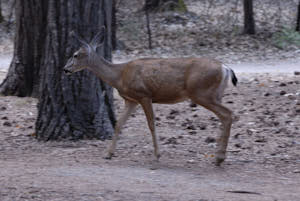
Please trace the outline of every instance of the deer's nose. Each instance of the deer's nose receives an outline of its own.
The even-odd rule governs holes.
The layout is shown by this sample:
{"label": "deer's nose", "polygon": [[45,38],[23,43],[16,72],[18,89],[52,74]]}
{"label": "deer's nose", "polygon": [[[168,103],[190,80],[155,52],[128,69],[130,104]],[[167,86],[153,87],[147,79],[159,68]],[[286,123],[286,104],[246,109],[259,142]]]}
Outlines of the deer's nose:
{"label": "deer's nose", "polygon": [[72,74],[72,71],[68,70],[69,69],[64,69],[64,73],[68,75]]}

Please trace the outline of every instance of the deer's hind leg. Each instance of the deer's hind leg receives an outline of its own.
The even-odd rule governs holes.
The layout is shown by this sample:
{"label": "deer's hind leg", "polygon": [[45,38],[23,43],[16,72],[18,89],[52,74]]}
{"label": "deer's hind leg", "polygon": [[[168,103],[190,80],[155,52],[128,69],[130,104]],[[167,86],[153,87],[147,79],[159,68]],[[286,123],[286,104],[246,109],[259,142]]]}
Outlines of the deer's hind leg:
{"label": "deer's hind leg", "polygon": [[221,104],[221,100],[220,97],[207,99],[208,98],[198,98],[192,97],[192,101],[202,106],[211,111],[220,119],[222,126],[221,134],[217,140],[216,162],[217,167],[218,166],[225,160],[226,156],[226,151],[230,134],[231,127],[232,123],[232,111],[230,110],[226,107]]}
{"label": "deer's hind leg", "polygon": [[140,103],[141,104],[143,109],[146,116],[148,125],[151,132],[153,142],[154,150],[154,154],[157,160],[159,160],[160,156],[160,154],[157,139],[155,128],[155,124],[154,115],[152,104],[152,100],[147,98],[145,98],[141,100]]}

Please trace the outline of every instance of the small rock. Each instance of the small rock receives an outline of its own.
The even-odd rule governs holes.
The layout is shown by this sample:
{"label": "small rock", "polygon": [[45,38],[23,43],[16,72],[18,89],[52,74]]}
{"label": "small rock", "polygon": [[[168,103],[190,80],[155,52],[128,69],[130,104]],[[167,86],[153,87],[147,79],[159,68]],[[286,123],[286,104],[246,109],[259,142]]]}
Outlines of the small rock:
{"label": "small rock", "polygon": [[195,160],[191,159],[187,161],[187,163],[192,164],[196,163],[195,162]]}
{"label": "small rock", "polygon": [[165,143],[162,144],[178,144],[177,139],[174,137],[169,138]]}
{"label": "small rock", "polygon": [[3,106],[0,108],[1,112],[2,111],[6,110],[7,108]]}
{"label": "small rock", "polygon": [[294,75],[300,75],[300,71],[294,71]]}
{"label": "small rock", "polygon": [[191,130],[196,130],[195,126],[193,125],[189,125],[189,127],[188,125],[186,129]]}
{"label": "small rock", "polygon": [[239,133],[238,133],[233,136],[235,137],[233,138],[238,139],[241,134]]}
{"label": "small rock", "polygon": [[216,141],[216,139],[212,137],[207,137],[205,140],[205,142],[209,144],[210,143],[215,143]]}
{"label": "small rock", "polygon": [[285,83],[280,83],[279,86],[282,87],[283,87],[288,85]]}
{"label": "small rock", "polygon": [[193,108],[193,107],[197,107],[197,104],[193,103],[189,103],[191,104],[189,106]]}
{"label": "small rock", "polygon": [[198,133],[195,131],[189,131],[189,134],[192,135],[194,135]]}
{"label": "small rock", "polygon": [[7,121],[3,123],[3,126],[6,126],[11,127],[13,125],[9,122]]}
{"label": "small rock", "polygon": [[258,138],[260,139],[256,139],[255,142],[262,143],[264,143],[268,141],[264,138]]}
{"label": "small rock", "polygon": [[300,169],[297,169],[292,172],[294,173],[300,173]]}
{"label": "small rock", "polygon": [[288,93],[287,92],[283,90],[281,92],[280,90],[280,95],[284,95]]}
{"label": "small rock", "polygon": [[268,92],[263,95],[266,96],[266,97],[272,95]]}
{"label": "small rock", "polygon": [[206,130],[207,125],[203,124],[202,124],[198,126],[200,130]]}
{"label": "small rock", "polygon": [[179,114],[179,111],[175,110],[171,110],[170,115],[175,115]]}
{"label": "small rock", "polygon": [[9,117],[5,116],[0,119],[4,120],[8,120],[8,118]]}

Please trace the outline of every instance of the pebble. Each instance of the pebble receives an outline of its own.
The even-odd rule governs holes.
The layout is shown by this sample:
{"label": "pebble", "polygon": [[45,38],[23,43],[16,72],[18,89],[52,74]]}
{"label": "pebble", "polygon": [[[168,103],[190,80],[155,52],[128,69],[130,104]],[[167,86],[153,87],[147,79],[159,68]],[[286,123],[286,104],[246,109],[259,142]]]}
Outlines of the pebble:
{"label": "pebble", "polygon": [[12,125],[10,122],[6,121],[3,123],[3,126],[6,126],[11,127]]}
{"label": "pebble", "polygon": [[300,75],[300,71],[296,71],[295,70],[294,75]]}
{"label": "pebble", "polygon": [[300,169],[297,169],[292,172],[294,173],[300,173]]}
{"label": "pebble", "polygon": [[209,144],[210,143],[215,143],[216,141],[216,139],[212,137],[207,137],[205,140],[205,142]]}

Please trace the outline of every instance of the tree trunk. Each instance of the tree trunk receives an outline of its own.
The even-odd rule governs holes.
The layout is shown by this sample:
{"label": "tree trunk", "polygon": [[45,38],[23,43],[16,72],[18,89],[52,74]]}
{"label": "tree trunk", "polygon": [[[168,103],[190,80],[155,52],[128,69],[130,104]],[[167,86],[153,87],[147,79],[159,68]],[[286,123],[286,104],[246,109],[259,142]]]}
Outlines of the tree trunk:
{"label": "tree trunk", "polygon": [[4,20],[4,16],[3,18],[2,11],[1,0],[0,1],[0,22],[1,24]]}
{"label": "tree trunk", "polygon": [[112,41],[112,49],[115,50],[117,49],[117,41],[116,37],[117,27],[117,20],[116,15],[117,11],[116,4],[116,0],[112,0],[112,37],[111,35]]}
{"label": "tree trunk", "polygon": [[0,86],[0,93],[5,95],[28,96],[37,96],[39,88],[39,71],[42,59],[42,55],[44,47],[43,39],[45,38],[46,32],[46,27],[45,25],[47,5],[44,1],[34,0],[29,0],[24,3],[21,1],[16,1],[16,28],[14,44],[14,53],[12,61],[9,68],[8,74]]}
{"label": "tree trunk", "polygon": [[296,31],[300,32],[300,2],[299,0],[298,7],[297,16],[296,27]]}
{"label": "tree trunk", "polygon": [[244,34],[255,34],[255,22],[253,12],[253,1],[251,0],[244,0]]}
{"label": "tree trunk", "polygon": [[67,76],[63,72],[63,67],[68,59],[74,52],[79,47],[79,43],[71,37],[71,30],[89,40],[105,25],[107,31],[103,47],[100,53],[107,59],[111,61],[111,32],[112,4],[111,0],[91,0],[87,1],[81,0],[48,0],[47,25],[45,43],[45,47],[41,72],[41,93],[39,98],[38,111],[38,117],[36,123],[36,134],[38,139],[43,140],[51,140],[70,139],[74,140],[81,139],[91,139],[93,138],[104,139],[111,136],[115,120],[113,112],[113,108],[112,89],[106,85],[91,73],[86,71]]}
{"label": "tree trunk", "polygon": [[168,10],[175,11],[179,11],[186,12],[187,10],[187,8],[184,2],[184,0],[145,0],[144,8],[142,9],[149,11],[161,10],[162,11]]}

